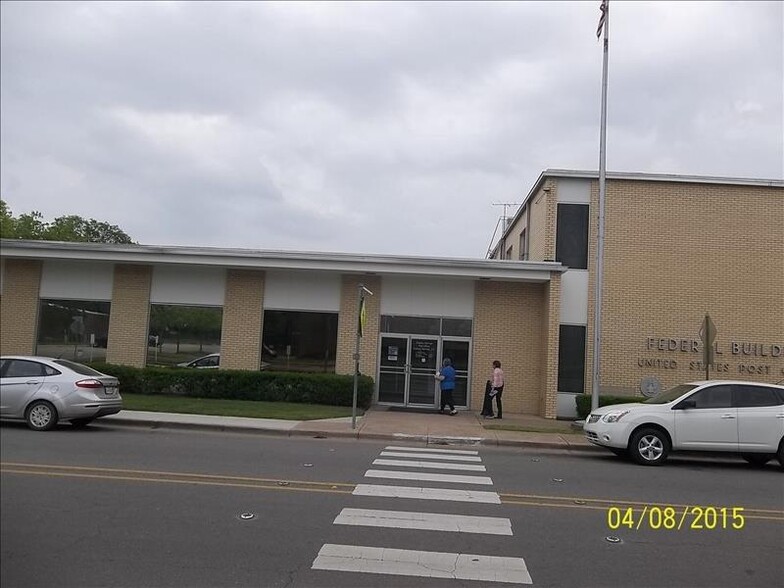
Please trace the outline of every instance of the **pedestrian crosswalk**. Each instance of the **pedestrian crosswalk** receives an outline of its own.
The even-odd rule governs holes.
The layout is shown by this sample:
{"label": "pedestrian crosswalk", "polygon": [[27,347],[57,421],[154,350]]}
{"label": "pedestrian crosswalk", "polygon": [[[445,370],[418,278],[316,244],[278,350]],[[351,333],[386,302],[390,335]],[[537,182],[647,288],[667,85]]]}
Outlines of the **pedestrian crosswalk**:
{"label": "pedestrian crosswalk", "polygon": [[[502,503],[497,492],[474,489],[474,486],[493,486],[490,476],[474,475],[470,472],[487,472],[478,451],[432,448],[416,448],[401,446],[386,446],[372,466],[391,469],[367,469],[364,478],[388,480],[385,484],[363,483],[356,485],[352,496],[403,499],[407,508],[388,510],[345,507],[334,520],[334,525],[402,530],[406,532],[435,531],[448,533],[513,536],[511,521],[503,517],[459,514],[457,507],[451,512],[443,512],[448,506],[441,507],[439,512],[425,512],[411,509],[425,501],[461,503],[475,503],[480,514],[485,508],[492,509]],[[314,570],[483,581],[531,585],[532,580],[523,557],[504,557],[478,553],[453,553],[399,549],[400,545],[385,547],[325,543],[311,565]],[[416,482],[472,486],[468,488],[448,488],[418,487],[407,485]],[[467,472],[466,474],[446,473],[418,470],[445,470]]]}

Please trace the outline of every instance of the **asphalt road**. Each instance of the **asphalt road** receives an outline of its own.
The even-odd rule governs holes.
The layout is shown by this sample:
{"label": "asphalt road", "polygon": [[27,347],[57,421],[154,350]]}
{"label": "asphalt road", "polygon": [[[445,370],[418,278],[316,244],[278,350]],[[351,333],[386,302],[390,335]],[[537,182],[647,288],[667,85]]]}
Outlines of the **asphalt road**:
{"label": "asphalt road", "polygon": [[[467,462],[464,454],[400,452],[404,457],[380,455],[391,445],[423,449],[421,444],[141,429],[97,424],[81,431],[64,426],[47,433],[36,433],[14,423],[0,424],[0,584],[5,588],[28,586],[185,587],[262,586],[286,587],[511,586],[520,584],[475,580],[401,575],[401,564],[388,559],[411,557],[413,551],[470,554],[467,575],[484,565],[496,571],[523,563],[534,586],[625,586],[708,587],[775,586],[784,584],[784,475],[772,464],[759,471],[736,459],[674,458],[661,468],[639,467],[605,454],[577,454],[449,445],[443,449],[478,452]],[[495,494],[501,504],[352,495],[358,484],[402,488],[437,488]],[[350,553],[337,560],[384,558],[387,574],[314,569],[333,561],[330,552]],[[467,482],[408,480],[366,477],[366,471],[472,476]],[[452,531],[400,527],[401,512],[416,512],[414,525],[430,525],[430,519],[457,525]],[[368,512],[395,528],[351,524],[352,518]],[[405,466],[372,463],[377,459],[407,462]],[[514,582],[526,581],[526,573],[515,571]],[[347,524],[334,524],[338,517],[348,517]],[[474,483],[485,476],[490,484]],[[467,464],[472,470],[451,469]]]}

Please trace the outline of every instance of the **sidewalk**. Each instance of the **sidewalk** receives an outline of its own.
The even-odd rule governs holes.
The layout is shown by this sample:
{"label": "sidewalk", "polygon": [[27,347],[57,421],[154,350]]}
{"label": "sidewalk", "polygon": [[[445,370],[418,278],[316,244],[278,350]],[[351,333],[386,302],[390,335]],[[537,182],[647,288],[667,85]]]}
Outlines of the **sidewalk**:
{"label": "sidewalk", "polygon": [[[156,428],[179,428],[273,434],[290,436],[337,437],[399,441],[412,441],[441,445],[467,445],[512,446],[582,451],[600,450],[585,440],[581,430],[573,427],[571,421],[559,421],[524,415],[507,415],[503,420],[485,419],[468,410],[453,416],[439,414],[435,411],[410,410],[379,406],[374,406],[356,420],[356,428],[352,430],[351,417],[306,421],[298,421],[134,411],[122,411],[116,415],[102,417],[101,421],[115,424]],[[497,427],[504,427],[517,430],[505,430]]]}

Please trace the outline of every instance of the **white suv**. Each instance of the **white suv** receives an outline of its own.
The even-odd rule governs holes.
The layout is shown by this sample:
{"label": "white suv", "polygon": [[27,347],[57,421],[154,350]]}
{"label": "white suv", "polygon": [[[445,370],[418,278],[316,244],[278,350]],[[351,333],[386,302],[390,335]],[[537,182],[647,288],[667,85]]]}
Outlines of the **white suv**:
{"label": "white suv", "polygon": [[621,456],[629,456],[638,463],[644,465],[658,465],[664,462],[671,450],[704,451],[739,453],[750,464],[763,465],[775,457],[784,469],[784,386],[738,381],[701,381],[679,385],[644,402],[605,406],[591,412],[584,425],[585,436],[590,442],[608,449]]}

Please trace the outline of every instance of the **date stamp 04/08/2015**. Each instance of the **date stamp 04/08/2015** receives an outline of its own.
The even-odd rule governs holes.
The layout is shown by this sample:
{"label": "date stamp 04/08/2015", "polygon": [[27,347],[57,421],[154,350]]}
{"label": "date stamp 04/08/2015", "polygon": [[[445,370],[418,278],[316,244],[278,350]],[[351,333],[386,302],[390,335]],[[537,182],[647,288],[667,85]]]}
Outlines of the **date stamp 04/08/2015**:
{"label": "date stamp 04/08/2015", "polygon": [[607,511],[607,525],[611,530],[624,529],[639,530],[643,529],[660,530],[740,530],[745,527],[744,507],[684,506],[646,506],[637,508],[611,506]]}

